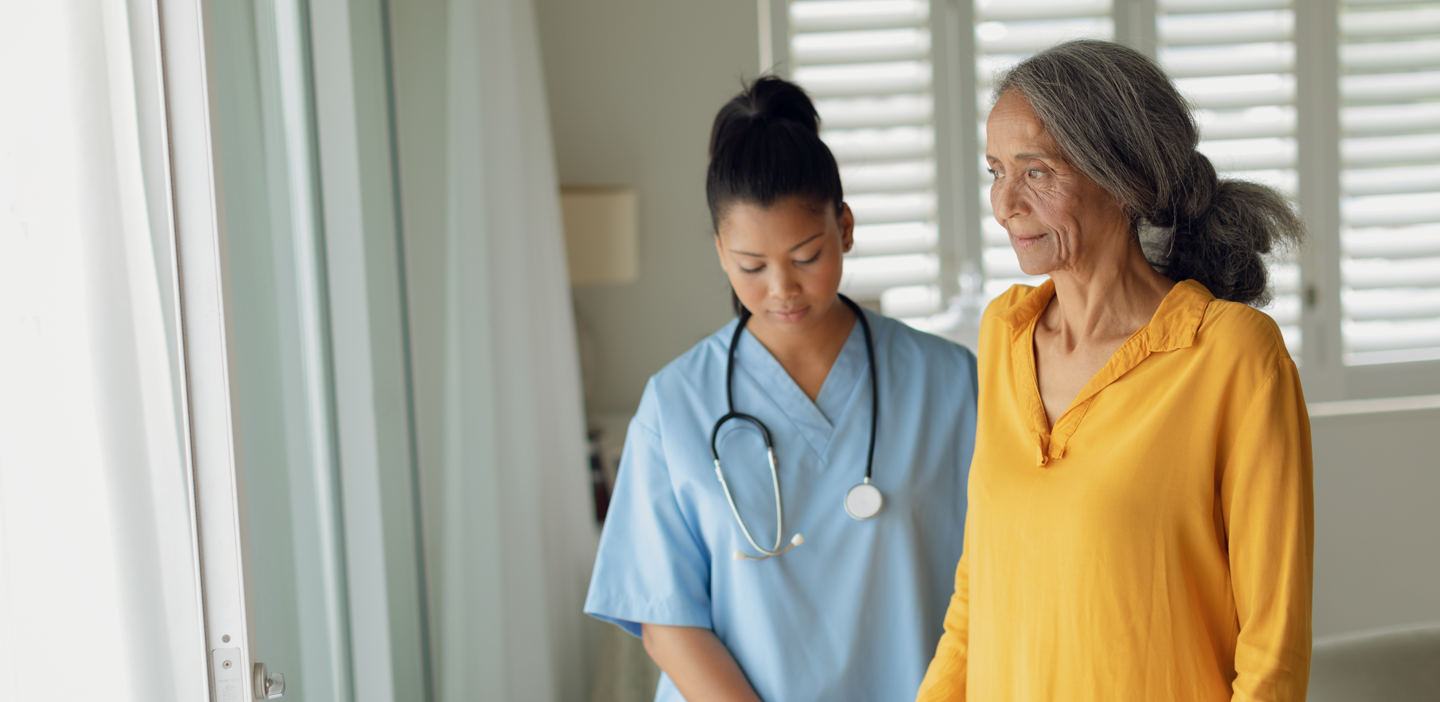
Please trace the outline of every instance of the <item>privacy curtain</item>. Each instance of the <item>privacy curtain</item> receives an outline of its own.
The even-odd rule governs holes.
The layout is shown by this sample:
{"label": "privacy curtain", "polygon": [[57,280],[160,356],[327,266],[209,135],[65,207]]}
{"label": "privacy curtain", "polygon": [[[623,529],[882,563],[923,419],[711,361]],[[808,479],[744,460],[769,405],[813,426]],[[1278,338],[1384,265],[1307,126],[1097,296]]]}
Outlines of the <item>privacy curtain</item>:
{"label": "privacy curtain", "polygon": [[140,3],[57,0],[0,3],[0,397],[0,699],[171,701],[205,699],[207,693],[198,583],[175,375],[178,360],[167,317],[171,275],[163,186],[154,186],[159,139],[141,134],[159,106],[153,51],[155,16]]}
{"label": "privacy curtain", "polygon": [[[591,675],[589,628],[581,609],[596,543],[588,480],[580,379],[552,148],[533,10],[529,0],[449,0],[443,9],[443,68],[444,146],[436,152],[443,158],[444,222],[435,232],[443,237],[443,318],[434,337],[443,344],[442,419],[440,466],[421,466],[428,496],[427,535],[438,699],[446,702],[579,700],[588,697]],[[411,262],[410,277],[430,274]]]}

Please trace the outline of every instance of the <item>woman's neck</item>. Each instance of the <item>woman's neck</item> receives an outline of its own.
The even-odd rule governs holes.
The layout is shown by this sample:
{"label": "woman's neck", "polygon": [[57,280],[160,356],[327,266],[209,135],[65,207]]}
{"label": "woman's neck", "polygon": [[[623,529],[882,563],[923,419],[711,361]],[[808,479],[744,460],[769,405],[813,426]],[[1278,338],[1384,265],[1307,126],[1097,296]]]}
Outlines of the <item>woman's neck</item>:
{"label": "woman's neck", "polygon": [[760,319],[752,316],[746,328],[776,359],[812,401],[816,399],[832,366],[843,348],[857,320],[854,312],[838,297],[821,318],[808,329],[801,332],[786,332],[774,328]]}
{"label": "woman's neck", "polygon": [[1078,345],[1089,341],[1127,337],[1149,322],[1163,300],[1175,283],[1154,270],[1144,255],[1137,239],[1131,239],[1123,257],[1103,257],[1091,264],[1053,272],[1051,276],[1055,284],[1055,295],[1042,317],[1041,323],[1068,341],[1067,345]]}

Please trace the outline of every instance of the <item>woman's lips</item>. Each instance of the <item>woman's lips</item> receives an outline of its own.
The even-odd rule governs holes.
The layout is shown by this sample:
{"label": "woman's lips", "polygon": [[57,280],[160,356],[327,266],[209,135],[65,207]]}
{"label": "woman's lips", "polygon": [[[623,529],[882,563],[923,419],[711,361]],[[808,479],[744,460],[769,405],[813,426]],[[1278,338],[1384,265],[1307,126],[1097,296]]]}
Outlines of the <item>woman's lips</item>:
{"label": "woman's lips", "polygon": [[791,323],[799,321],[808,313],[810,306],[806,306],[787,310],[771,310],[770,313],[777,321],[784,323]]}
{"label": "woman's lips", "polygon": [[1041,233],[1037,234],[1012,234],[1015,243],[1015,247],[1019,249],[1027,249],[1038,244],[1049,233]]}

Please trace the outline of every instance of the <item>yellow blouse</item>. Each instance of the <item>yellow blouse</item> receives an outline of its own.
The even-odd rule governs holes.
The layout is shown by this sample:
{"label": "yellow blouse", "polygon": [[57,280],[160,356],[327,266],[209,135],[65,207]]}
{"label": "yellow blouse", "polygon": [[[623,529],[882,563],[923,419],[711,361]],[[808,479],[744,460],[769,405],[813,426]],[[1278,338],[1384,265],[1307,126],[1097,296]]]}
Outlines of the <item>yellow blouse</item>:
{"label": "yellow blouse", "polygon": [[1310,661],[1313,542],[1312,459],[1308,417],[1296,368],[1272,319],[1248,306],[1216,299],[1194,280],[1175,285],[1151,320],[1118,350],[1050,429],[1037,387],[1033,339],[1037,320],[1055,292],[1049,280],[1038,288],[1016,286],[989,305],[982,322],[979,353],[979,416],[963,552],[941,642],[920,689],[919,700],[1149,702],[1203,700],[1305,700]]}

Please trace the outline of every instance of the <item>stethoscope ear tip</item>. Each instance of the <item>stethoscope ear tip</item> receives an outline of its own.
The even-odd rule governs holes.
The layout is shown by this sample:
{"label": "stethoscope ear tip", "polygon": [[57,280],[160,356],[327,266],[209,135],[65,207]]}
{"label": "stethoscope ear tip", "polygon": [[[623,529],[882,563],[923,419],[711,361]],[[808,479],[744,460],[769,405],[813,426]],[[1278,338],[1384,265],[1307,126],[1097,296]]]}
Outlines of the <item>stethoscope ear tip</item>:
{"label": "stethoscope ear tip", "polygon": [[797,546],[803,544],[805,541],[804,537],[798,533],[791,539],[791,544]]}
{"label": "stethoscope ear tip", "polygon": [[746,560],[746,556],[741,551],[737,550],[733,552],[733,559],[737,561]]}

